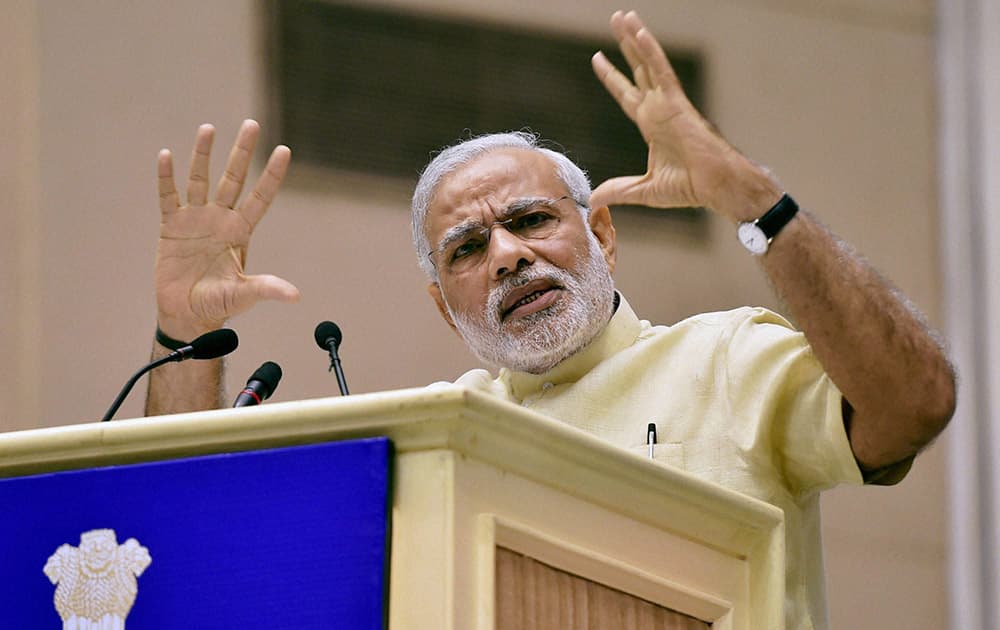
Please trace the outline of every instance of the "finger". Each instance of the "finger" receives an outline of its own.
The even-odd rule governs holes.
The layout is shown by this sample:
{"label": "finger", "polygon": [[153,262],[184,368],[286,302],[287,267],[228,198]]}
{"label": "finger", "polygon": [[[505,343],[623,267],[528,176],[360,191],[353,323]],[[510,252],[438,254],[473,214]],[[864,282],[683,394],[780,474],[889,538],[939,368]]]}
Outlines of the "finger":
{"label": "finger", "polygon": [[633,69],[642,63],[638,50],[633,37],[628,33],[624,33],[621,37],[617,37],[619,47],[629,66]]}
{"label": "finger", "polygon": [[204,124],[199,127],[192,152],[191,161],[187,183],[187,196],[188,204],[192,206],[203,206],[207,202],[209,159],[215,131],[213,126],[209,124]]}
{"label": "finger", "polygon": [[651,88],[646,79],[649,75],[643,72],[643,61],[638,49],[638,45],[633,34],[626,25],[626,18],[624,13],[618,11],[611,17],[611,28],[619,44],[620,49],[630,68],[636,85],[644,91]]}
{"label": "finger", "polygon": [[639,65],[633,69],[634,81],[637,87],[644,93],[656,88],[650,81],[648,72],[645,65]]}
{"label": "finger", "polygon": [[215,201],[224,207],[233,208],[242,190],[248,169],[259,133],[259,126],[257,122],[252,120],[245,120],[241,126],[237,138],[229,155],[224,172],[218,183]]}
{"label": "finger", "polygon": [[603,53],[599,52],[592,57],[592,66],[596,76],[630,119],[636,121],[636,111],[641,99],[638,89],[611,63]]}
{"label": "finger", "polygon": [[277,276],[266,274],[246,276],[235,297],[235,312],[242,312],[251,307],[258,302],[264,300],[272,300],[287,303],[295,303],[299,301],[300,295],[299,289],[289,282]]}
{"label": "finger", "polygon": [[636,11],[630,10],[622,16],[620,27],[624,36],[629,37],[627,36],[635,37],[638,32],[646,26]]}
{"label": "finger", "polygon": [[176,210],[179,204],[178,197],[173,177],[173,168],[171,152],[167,149],[161,149],[158,155],[157,168],[157,180],[160,210],[162,216],[170,213]]}
{"label": "finger", "polygon": [[251,193],[243,202],[240,212],[253,229],[266,212],[278,191],[289,166],[291,155],[290,149],[286,146],[280,145],[272,151],[264,170],[255,185]]}
{"label": "finger", "polygon": [[204,314],[200,316],[201,320],[222,322],[248,310],[262,300],[272,300],[295,304],[300,298],[299,290],[292,284],[278,277],[271,275],[262,275],[246,276],[240,275],[237,282],[221,284],[216,281],[212,286],[204,286],[192,293],[192,303],[197,311]]}
{"label": "finger", "polygon": [[648,79],[648,73],[645,68],[638,50],[637,43],[629,39],[620,42],[620,49],[628,62],[631,69],[634,83],[639,89],[644,91],[652,89]]}
{"label": "finger", "polygon": [[644,191],[646,180],[646,176],[626,176],[613,178],[606,181],[593,190],[590,199],[590,208],[596,208],[614,205],[644,205]]}
{"label": "finger", "polygon": [[624,40],[627,35],[627,29],[625,23],[625,13],[620,10],[616,10],[612,15],[610,19],[610,26],[613,34],[618,41]]}
{"label": "finger", "polygon": [[635,42],[644,67],[648,74],[648,78],[654,87],[672,88],[681,84],[662,47],[649,30],[643,27],[636,33]]}

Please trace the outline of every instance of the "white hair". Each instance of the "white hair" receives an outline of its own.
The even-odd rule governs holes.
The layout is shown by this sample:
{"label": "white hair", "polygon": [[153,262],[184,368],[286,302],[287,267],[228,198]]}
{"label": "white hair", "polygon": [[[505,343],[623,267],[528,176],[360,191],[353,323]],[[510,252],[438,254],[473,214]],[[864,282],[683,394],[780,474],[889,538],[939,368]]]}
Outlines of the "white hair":
{"label": "white hair", "polygon": [[427,255],[431,247],[425,232],[425,225],[429,207],[442,180],[460,168],[486,153],[500,149],[515,148],[537,151],[549,158],[556,167],[556,173],[566,186],[586,222],[589,216],[589,199],[591,192],[591,185],[587,174],[563,153],[542,146],[537,134],[521,131],[483,135],[466,140],[442,150],[424,169],[415,188],[412,200],[412,235],[419,266],[433,282],[438,280],[437,272]]}

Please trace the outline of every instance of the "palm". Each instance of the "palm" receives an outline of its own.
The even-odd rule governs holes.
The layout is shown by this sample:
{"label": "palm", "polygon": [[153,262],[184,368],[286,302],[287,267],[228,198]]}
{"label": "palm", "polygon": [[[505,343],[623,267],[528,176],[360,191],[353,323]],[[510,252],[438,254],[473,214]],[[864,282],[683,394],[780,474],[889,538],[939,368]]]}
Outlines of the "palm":
{"label": "palm", "polygon": [[164,218],[157,255],[158,259],[156,285],[162,309],[176,317],[209,323],[220,323],[233,313],[225,306],[233,301],[232,296],[243,275],[243,263],[250,234],[249,224],[235,216],[234,210],[211,204],[204,207],[182,207]]}
{"label": "palm", "polygon": [[178,335],[188,336],[221,326],[227,319],[249,308],[261,299],[295,300],[299,296],[294,286],[275,276],[248,276],[244,273],[247,249],[254,228],[266,210],[281,181],[288,164],[288,151],[283,146],[275,149],[263,174],[250,195],[237,207],[236,202],[240,194],[258,130],[256,123],[247,122],[241,130],[213,200],[207,201],[207,176],[212,130],[206,126],[199,129],[187,189],[188,204],[178,205],[178,196],[173,184],[172,165],[168,151],[161,152],[159,167],[161,207],[161,224],[156,267],[156,288],[159,324],[171,326]]}

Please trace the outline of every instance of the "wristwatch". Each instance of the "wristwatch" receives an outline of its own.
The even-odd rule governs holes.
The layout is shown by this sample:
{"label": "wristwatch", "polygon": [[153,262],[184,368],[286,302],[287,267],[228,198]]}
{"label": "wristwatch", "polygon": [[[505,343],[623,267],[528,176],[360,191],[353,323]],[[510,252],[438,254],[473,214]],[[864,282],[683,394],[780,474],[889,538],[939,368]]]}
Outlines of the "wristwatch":
{"label": "wristwatch", "polygon": [[765,254],[768,250],[771,241],[797,213],[799,208],[795,201],[787,193],[782,195],[781,199],[761,217],[752,222],[741,222],[738,226],[737,233],[739,241],[752,255],[759,256]]}

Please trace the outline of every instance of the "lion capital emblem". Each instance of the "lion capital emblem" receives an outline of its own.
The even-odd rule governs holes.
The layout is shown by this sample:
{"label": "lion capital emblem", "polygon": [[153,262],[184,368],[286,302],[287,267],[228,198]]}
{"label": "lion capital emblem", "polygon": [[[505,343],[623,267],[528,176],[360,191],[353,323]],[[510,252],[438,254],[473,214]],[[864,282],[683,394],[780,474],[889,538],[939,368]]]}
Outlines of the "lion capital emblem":
{"label": "lion capital emblem", "polygon": [[119,546],[114,530],[98,529],[81,534],[79,548],[64,543],[48,559],[44,567],[44,573],[53,584],[57,584],[54,597],[54,605],[62,620],[64,630],[125,630],[125,620],[135,601],[138,589],[137,579],[151,563],[151,555],[132,537]]}

